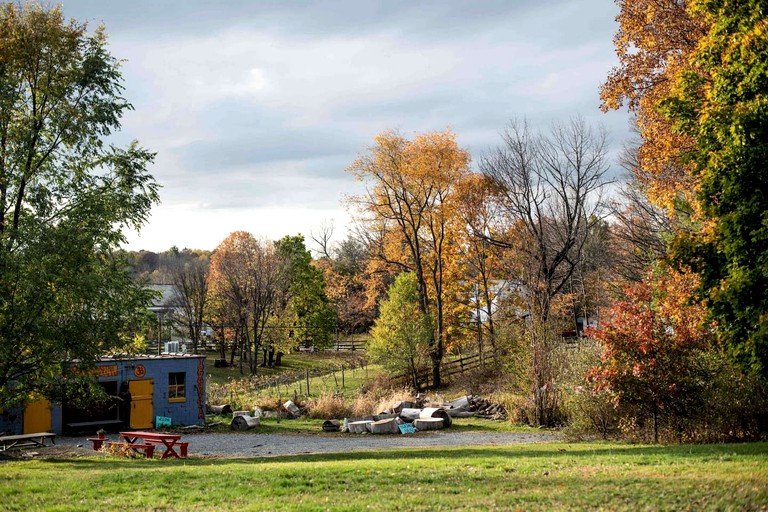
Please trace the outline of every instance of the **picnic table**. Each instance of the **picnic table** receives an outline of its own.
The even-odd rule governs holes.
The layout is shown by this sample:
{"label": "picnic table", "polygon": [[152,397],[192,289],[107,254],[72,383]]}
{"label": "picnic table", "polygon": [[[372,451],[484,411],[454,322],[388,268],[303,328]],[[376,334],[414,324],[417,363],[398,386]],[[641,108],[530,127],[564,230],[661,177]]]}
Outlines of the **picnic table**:
{"label": "picnic table", "polygon": [[[126,432],[120,432],[120,438],[124,441],[121,444],[131,448],[144,448],[148,446],[164,446],[165,450],[160,457],[163,459],[172,457],[178,458],[187,456],[188,442],[181,442],[181,435],[175,434],[167,434],[154,432],[136,431],[130,431]],[[178,453],[175,448],[179,448]]]}
{"label": "picnic table", "polygon": [[33,446],[46,447],[45,440],[50,439],[52,444],[55,444],[55,438],[56,434],[48,432],[36,433],[4,436],[0,437],[0,451],[4,451],[8,449],[16,447]]}

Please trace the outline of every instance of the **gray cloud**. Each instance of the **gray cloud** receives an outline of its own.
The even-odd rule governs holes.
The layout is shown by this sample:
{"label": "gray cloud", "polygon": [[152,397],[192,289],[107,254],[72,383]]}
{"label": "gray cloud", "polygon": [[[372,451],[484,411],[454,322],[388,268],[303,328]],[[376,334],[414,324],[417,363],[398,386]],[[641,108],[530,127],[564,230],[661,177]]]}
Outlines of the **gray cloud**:
{"label": "gray cloud", "polygon": [[[169,216],[240,209],[247,213],[261,208],[330,211],[338,207],[341,196],[360,187],[344,170],[384,129],[395,128],[406,134],[450,127],[475,158],[500,141],[499,134],[511,117],[526,116],[537,128],[579,114],[592,124],[603,123],[610,130],[612,152],[617,153],[628,133],[626,113],[599,113],[598,87],[615,60],[611,43],[616,7],[606,0],[570,1],[417,1],[265,1],[231,0],[224,2],[184,0],[109,2],[101,0],[64,0],[64,14],[80,19],[104,20],[115,57],[128,59],[123,68],[127,97],[137,109],[124,117],[124,132],[114,138],[121,143],[136,138],[159,155],[152,171],[164,187],[161,193],[164,203],[153,222],[173,226]],[[181,246],[195,246],[194,239],[171,242]],[[307,231],[320,219],[309,217]],[[221,239],[232,229],[223,225]]]}

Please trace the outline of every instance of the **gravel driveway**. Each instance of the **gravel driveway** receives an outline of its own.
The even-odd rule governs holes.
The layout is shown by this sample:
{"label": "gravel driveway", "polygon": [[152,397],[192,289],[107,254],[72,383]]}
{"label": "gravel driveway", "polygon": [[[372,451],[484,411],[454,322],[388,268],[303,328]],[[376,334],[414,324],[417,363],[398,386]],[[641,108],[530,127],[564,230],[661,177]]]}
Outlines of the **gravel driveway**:
{"label": "gravel driveway", "polygon": [[[358,434],[320,435],[226,433],[183,434],[183,440],[189,442],[189,455],[195,456],[250,457],[273,456],[315,453],[333,453],[394,448],[407,448],[504,445],[536,443],[560,440],[560,435],[544,433],[489,433],[453,432],[447,430],[438,432],[421,432],[411,435],[380,435]],[[84,437],[57,437],[55,444],[73,446],[81,445],[90,446]],[[115,434],[108,436],[111,440],[117,440]]]}

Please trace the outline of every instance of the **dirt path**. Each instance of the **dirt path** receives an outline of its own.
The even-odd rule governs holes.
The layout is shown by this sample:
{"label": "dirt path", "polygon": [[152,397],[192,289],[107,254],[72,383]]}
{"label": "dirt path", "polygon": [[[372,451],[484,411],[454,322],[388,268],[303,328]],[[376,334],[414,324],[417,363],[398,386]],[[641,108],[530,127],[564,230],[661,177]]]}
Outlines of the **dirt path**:
{"label": "dirt path", "polygon": [[[560,440],[560,435],[545,433],[491,433],[453,432],[447,430],[438,432],[423,432],[411,435],[379,436],[362,434],[310,435],[227,433],[184,434],[184,440],[189,442],[189,456],[248,457],[275,456],[316,453],[340,453],[365,450],[376,450],[392,448],[408,448],[504,445],[538,443]],[[84,438],[59,437],[56,442],[57,446],[65,446],[90,445]]]}

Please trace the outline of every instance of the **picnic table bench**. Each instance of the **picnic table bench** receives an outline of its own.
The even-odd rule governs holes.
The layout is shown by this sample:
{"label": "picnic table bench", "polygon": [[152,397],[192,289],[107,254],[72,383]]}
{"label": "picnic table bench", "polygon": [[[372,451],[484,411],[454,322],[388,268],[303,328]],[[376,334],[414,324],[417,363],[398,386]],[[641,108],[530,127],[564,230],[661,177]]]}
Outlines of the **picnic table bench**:
{"label": "picnic table bench", "polygon": [[[164,446],[165,450],[160,457],[164,459],[172,457],[177,458],[182,458],[187,456],[188,442],[181,442],[181,435],[175,434],[168,434],[152,432],[138,431],[131,431],[127,432],[120,432],[120,438],[127,444],[132,445],[137,444],[155,446]],[[143,439],[143,444],[138,441]],[[178,453],[175,448],[179,448]]]}
{"label": "picnic table bench", "polygon": [[4,436],[0,437],[0,451],[4,451],[11,448],[17,447],[34,446],[43,447],[48,446],[44,443],[47,439],[51,439],[51,444],[55,444],[55,438],[56,434],[48,432],[42,432],[40,433],[36,433]]}

